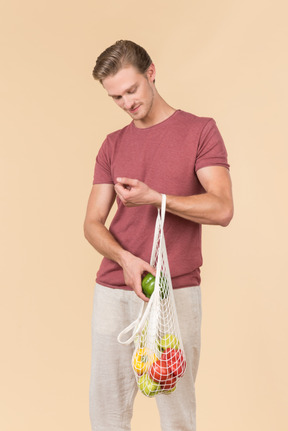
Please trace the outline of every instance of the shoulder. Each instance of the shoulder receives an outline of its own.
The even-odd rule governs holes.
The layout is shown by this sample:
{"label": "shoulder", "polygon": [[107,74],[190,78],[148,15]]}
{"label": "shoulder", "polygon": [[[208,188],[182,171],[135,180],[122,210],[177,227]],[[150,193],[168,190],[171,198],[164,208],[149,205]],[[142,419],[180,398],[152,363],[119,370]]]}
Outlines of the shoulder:
{"label": "shoulder", "polygon": [[180,110],[178,112],[177,119],[178,125],[184,128],[192,133],[197,135],[201,135],[203,131],[216,127],[216,123],[214,119],[212,117],[200,116],[184,111]]}
{"label": "shoulder", "polygon": [[130,129],[131,125],[130,124],[120,129],[114,131],[106,135],[105,139],[102,143],[101,148],[102,152],[111,153],[112,153],[116,150],[123,140],[123,137],[125,140],[125,137]]}
{"label": "shoulder", "polygon": [[112,132],[107,135],[106,138],[109,141],[115,142],[116,141],[124,135],[129,131],[131,127],[131,123],[126,126],[122,128]]}
{"label": "shoulder", "polygon": [[182,122],[193,125],[193,126],[204,127],[209,123],[211,124],[215,123],[215,121],[212,117],[200,116],[181,110],[179,110],[178,113],[177,119]]}

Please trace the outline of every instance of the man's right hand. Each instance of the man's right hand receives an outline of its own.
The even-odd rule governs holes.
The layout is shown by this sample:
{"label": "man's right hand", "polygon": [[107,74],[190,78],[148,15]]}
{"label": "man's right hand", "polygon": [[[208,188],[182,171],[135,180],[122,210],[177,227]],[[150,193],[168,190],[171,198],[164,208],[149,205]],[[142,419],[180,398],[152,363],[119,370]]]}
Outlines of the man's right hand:
{"label": "man's right hand", "polygon": [[142,273],[149,272],[156,276],[155,269],[146,262],[123,249],[105,226],[105,222],[115,199],[115,193],[113,184],[95,184],[92,188],[87,207],[87,211],[84,224],[85,237],[96,250],[104,256],[116,262],[122,267],[124,276],[125,284],[133,289],[137,296],[146,302],[149,300],[143,293],[141,284],[142,278]]}
{"label": "man's right hand", "polygon": [[142,287],[141,283],[142,279],[142,273],[149,272],[155,276],[156,276],[156,270],[148,263],[140,258],[137,257],[127,251],[124,251],[122,257],[120,265],[122,266],[124,277],[125,284],[133,289],[137,296],[143,300],[143,301],[148,302],[149,300],[142,291]]}

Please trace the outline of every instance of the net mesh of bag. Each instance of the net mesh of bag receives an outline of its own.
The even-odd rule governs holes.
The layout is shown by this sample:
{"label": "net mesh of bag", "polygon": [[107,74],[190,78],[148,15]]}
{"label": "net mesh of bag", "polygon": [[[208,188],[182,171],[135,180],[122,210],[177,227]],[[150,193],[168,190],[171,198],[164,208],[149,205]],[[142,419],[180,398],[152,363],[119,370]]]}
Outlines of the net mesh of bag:
{"label": "net mesh of bag", "polygon": [[[177,315],[171,278],[168,261],[164,235],[164,224],[166,204],[166,196],[162,194],[162,205],[157,217],[150,263],[156,269],[156,273],[154,290],[148,303],[143,301],[138,318],[119,334],[118,341],[123,344],[128,344],[134,341],[135,348],[132,357],[132,366],[139,389],[144,395],[150,397],[160,394],[170,394],[176,390],[178,380],[183,377],[186,367],[186,360]],[[133,335],[127,340],[122,342],[122,336],[131,330],[133,328]]]}

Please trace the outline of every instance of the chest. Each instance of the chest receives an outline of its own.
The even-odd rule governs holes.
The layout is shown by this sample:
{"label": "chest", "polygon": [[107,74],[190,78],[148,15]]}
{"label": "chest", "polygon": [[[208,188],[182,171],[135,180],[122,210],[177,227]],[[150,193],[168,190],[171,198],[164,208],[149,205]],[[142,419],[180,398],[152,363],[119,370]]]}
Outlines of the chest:
{"label": "chest", "polygon": [[115,145],[112,159],[111,160],[111,171],[114,181],[118,176],[138,179],[144,182],[151,187],[164,193],[171,194],[185,195],[199,193],[202,189],[195,171],[195,163],[197,155],[197,140],[193,140],[183,133],[172,133],[167,130],[156,136],[147,135],[146,139],[138,139],[132,136],[124,137]]}

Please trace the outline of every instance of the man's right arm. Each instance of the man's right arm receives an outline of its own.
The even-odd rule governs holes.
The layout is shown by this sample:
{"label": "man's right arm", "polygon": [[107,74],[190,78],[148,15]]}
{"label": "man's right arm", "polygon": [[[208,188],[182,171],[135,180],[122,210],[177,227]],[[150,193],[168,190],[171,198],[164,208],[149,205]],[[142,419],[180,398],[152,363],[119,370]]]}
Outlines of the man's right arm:
{"label": "man's right arm", "polygon": [[89,243],[102,255],[116,262],[122,267],[124,276],[125,284],[133,289],[138,296],[145,301],[148,300],[142,291],[141,282],[141,276],[145,271],[155,273],[155,270],[146,262],[130,253],[121,246],[105,226],[106,220],[115,200],[116,195],[113,184],[94,184],[89,197],[84,225],[84,234]]}

